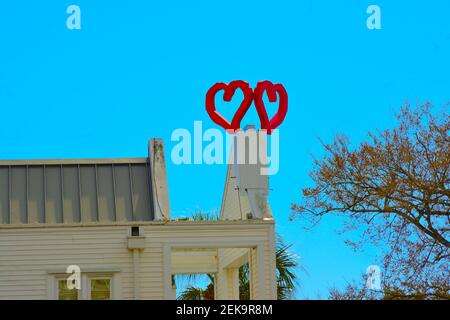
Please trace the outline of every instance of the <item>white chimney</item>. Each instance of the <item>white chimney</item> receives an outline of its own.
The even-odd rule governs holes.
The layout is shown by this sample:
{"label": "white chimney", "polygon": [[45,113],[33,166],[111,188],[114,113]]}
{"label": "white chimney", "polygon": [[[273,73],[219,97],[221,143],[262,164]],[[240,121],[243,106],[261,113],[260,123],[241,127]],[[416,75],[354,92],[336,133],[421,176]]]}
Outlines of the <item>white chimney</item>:
{"label": "white chimney", "polygon": [[159,138],[153,138],[149,140],[148,151],[150,167],[151,177],[152,181],[151,182],[153,194],[154,214],[154,220],[170,220],[170,209],[168,191],[168,182],[166,168],[164,149],[163,140]]}
{"label": "white chimney", "polygon": [[[239,196],[234,196],[235,201],[241,201],[242,198],[246,198],[252,219],[272,219],[272,213],[267,200],[269,193],[269,188],[268,175],[263,174],[261,169],[267,166],[267,135],[266,131],[256,130],[254,125],[245,126],[245,131],[239,131],[234,134],[233,140],[233,144],[230,157],[232,163],[231,167],[232,175],[227,175],[227,179],[235,179],[234,185]],[[247,216],[241,216],[243,220]],[[243,207],[240,202],[240,209]]]}

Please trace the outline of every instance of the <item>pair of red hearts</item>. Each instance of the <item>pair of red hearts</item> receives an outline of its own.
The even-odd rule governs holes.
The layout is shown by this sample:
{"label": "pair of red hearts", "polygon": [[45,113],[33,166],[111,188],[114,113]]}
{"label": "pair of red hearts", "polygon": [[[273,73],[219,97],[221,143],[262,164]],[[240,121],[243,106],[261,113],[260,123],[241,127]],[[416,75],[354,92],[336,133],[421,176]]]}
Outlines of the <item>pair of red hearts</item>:
{"label": "pair of red hearts", "polygon": [[[247,82],[241,80],[237,80],[229,83],[217,83],[209,89],[206,95],[206,109],[209,115],[214,122],[227,130],[233,132],[240,129],[240,123],[246,113],[254,100],[255,105],[261,124],[261,129],[265,129],[269,135],[274,129],[280,125],[286,116],[288,105],[288,97],[285,88],[280,84],[274,84],[269,81],[259,81],[254,91]],[[229,102],[238,88],[243,92],[244,98],[233,117],[231,123],[226,119],[216,110],[215,101],[215,97],[218,91],[224,90],[223,100]],[[274,116],[269,120],[263,100],[263,95],[265,91],[270,102],[277,102],[277,92],[280,100],[278,110]]]}

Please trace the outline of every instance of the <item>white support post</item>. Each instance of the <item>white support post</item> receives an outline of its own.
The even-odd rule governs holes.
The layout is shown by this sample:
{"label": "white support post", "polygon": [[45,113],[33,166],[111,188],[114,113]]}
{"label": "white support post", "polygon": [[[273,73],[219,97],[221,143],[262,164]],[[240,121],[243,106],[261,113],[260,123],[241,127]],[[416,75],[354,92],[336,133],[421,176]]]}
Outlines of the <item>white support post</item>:
{"label": "white support post", "polygon": [[227,286],[228,286],[227,290],[228,295],[228,299],[233,300],[239,300],[239,268],[228,268],[230,269],[226,269],[227,281]]}
{"label": "white support post", "polygon": [[239,300],[239,273],[238,268],[225,268],[220,270],[220,271],[216,273],[215,282],[215,287],[216,300]]}
{"label": "white support post", "polygon": [[271,254],[271,250],[265,250],[265,246],[263,244],[259,244],[258,246],[250,251],[249,268],[250,266],[250,298],[253,300],[276,300],[276,287],[272,288],[275,284],[273,280],[265,281],[269,279],[274,279],[275,275],[275,271],[272,265],[268,266],[264,263],[266,254]]}
{"label": "white support post", "polygon": [[215,295],[215,300],[228,300],[228,293],[227,276],[225,270],[226,269],[221,269],[216,273],[215,280],[216,289],[215,291],[216,297]]}

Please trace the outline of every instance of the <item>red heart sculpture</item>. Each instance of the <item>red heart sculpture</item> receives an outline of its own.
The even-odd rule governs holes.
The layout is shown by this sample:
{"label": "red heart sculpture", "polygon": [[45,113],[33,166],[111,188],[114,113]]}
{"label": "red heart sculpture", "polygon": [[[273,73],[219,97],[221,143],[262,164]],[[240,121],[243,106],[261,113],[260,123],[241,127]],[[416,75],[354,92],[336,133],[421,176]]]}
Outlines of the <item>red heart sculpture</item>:
{"label": "red heart sculpture", "polygon": [[[253,98],[253,92],[251,88],[247,82],[241,80],[237,80],[229,83],[230,84],[222,83],[217,83],[209,89],[206,95],[206,109],[209,115],[214,122],[227,130],[232,130],[233,132],[240,129],[240,123],[245,114],[248,110],[252,102]],[[233,117],[231,123],[226,119],[219,113],[217,111],[215,105],[215,96],[218,91],[224,90],[223,100],[229,102],[231,100],[237,88],[241,89],[244,95],[244,98],[236,112]]]}
{"label": "red heart sculpture", "polygon": [[[259,81],[254,91],[254,102],[260,119],[261,125],[261,129],[266,129],[268,134],[269,134],[282,123],[286,115],[288,107],[288,98],[287,93],[285,89],[282,84],[274,84],[269,81]],[[265,106],[263,101],[263,97],[264,91],[266,91],[270,102],[277,102],[277,92],[279,97],[279,105],[278,110],[274,116],[269,120]]]}

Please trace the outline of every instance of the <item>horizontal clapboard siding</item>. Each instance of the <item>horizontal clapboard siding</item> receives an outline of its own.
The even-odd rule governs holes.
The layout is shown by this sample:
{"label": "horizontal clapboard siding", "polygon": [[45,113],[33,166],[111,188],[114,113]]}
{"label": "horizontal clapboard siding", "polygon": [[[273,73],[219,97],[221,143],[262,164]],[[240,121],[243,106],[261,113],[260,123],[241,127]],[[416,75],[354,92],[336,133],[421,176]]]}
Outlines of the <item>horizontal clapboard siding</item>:
{"label": "horizontal clapboard siding", "polygon": [[[68,227],[50,227],[0,228],[0,299],[47,299],[49,290],[48,285],[49,272],[53,270],[64,270],[71,264],[79,265],[82,271],[87,270],[93,273],[97,267],[101,271],[108,266],[117,270],[120,278],[120,292],[123,299],[134,299],[133,254],[127,247],[127,238],[130,233],[130,226],[104,226]],[[270,270],[272,247],[270,238],[273,233],[273,223],[256,223],[248,221],[240,223],[223,222],[213,223],[187,223],[169,222],[165,224],[147,223],[142,225],[145,238],[145,248],[140,254],[140,298],[145,299],[164,299],[164,279],[168,269],[164,264],[164,251],[167,244],[204,243],[225,242],[229,241],[256,242],[263,245],[264,262],[266,270]],[[264,275],[266,291],[259,298],[272,297],[269,285],[271,280],[270,273]],[[236,250],[232,249],[226,257],[236,256],[241,249]]]}
{"label": "horizontal clapboard siding", "polygon": [[49,288],[47,288],[47,278],[51,270],[64,270],[71,264],[79,265],[82,270],[91,270],[100,266],[111,266],[120,270],[120,275],[122,287],[121,294],[123,299],[133,299],[133,273],[132,256],[127,248],[126,239],[128,228],[124,227],[110,228],[95,228],[82,228],[48,229],[44,228],[21,230],[0,230],[0,299],[46,299]]}

